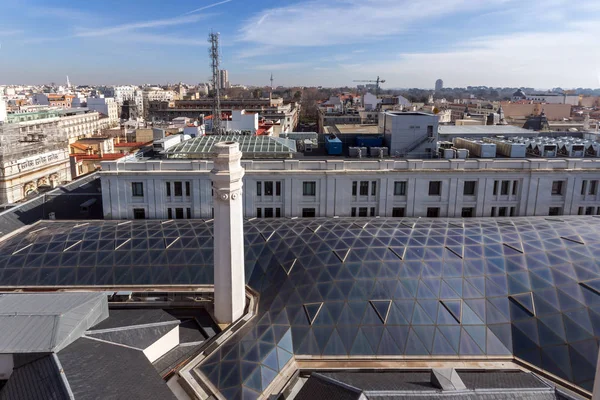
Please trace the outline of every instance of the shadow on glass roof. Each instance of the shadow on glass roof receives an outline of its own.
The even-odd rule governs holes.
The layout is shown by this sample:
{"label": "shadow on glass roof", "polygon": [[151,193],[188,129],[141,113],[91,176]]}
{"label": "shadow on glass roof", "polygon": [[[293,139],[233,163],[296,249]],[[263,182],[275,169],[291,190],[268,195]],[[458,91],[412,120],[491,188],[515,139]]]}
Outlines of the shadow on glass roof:
{"label": "shadow on glass roof", "polygon": [[[484,358],[515,357],[591,392],[593,385],[600,329],[600,261],[595,256],[600,250],[600,219],[584,217],[492,219],[396,219],[389,218],[331,219],[268,219],[245,221],[246,282],[260,294],[258,315],[198,367],[227,399],[256,398],[273,380],[293,355],[309,355],[317,359],[334,357],[403,358],[428,356],[439,357]],[[4,287],[175,285],[213,284],[212,223],[199,220],[179,221],[155,221],[43,222],[0,243],[0,285]]]}

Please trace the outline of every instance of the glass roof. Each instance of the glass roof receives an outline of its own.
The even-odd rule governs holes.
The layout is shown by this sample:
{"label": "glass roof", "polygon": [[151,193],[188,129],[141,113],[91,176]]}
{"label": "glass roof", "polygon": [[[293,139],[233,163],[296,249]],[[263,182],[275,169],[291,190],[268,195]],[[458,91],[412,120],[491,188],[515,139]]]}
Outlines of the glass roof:
{"label": "glass roof", "polygon": [[[197,368],[229,399],[257,398],[294,354],[317,357],[450,356],[514,356],[585,389],[592,391],[600,334],[600,260],[594,256],[600,251],[600,219],[592,217],[536,217],[495,219],[400,219],[394,218],[278,219],[257,219],[245,222],[246,281],[260,294],[258,315]],[[137,285],[212,284],[212,223],[199,220],[137,221],[43,222],[0,243],[0,286]]]}
{"label": "glass roof", "polygon": [[227,141],[237,141],[240,145],[240,149],[246,158],[254,156],[268,157],[281,156],[288,156],[296,152],[296,140],[267,136],[239,135],[207,135],[190,139],[176,145],[165,152],[168,158],[208,158],[213,157],[213,149],[214,144]]}

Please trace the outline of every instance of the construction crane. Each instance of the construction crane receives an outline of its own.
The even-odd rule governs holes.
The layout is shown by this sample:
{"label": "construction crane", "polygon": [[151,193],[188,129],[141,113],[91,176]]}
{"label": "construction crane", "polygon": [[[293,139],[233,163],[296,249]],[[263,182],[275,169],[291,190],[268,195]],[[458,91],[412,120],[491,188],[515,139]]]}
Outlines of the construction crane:
{"label": "construction crane", "polygon": [[377,79],[375,80],[354,80],[353,82],[373,83],[376,83],[376,95],[380,94],[379,93],[380,87],[380,83],[385,83],[386,81],[377,76]]}

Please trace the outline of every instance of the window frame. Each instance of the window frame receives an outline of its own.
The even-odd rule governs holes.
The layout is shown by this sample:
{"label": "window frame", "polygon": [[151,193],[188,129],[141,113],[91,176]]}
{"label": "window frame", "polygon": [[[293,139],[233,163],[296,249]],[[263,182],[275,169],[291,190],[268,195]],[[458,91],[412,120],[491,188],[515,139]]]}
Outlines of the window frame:
{"label": "window frame", "polygon": [[174,197],[183,197],[183,183],[180,181],[175,181],[174,183],[173,181],[173,185],[174,191],[173,189]]}
{"label": "window frame", "polygon": [[303,187],[302,185],[303,192],[303,196],[309,196],[313,197],[316,196],[316,181],[303,181]]}
{"label": "window frame", "polygon": [[564,181],[562,180],[552,181],[551,194],[551,195],[556,196],[562,196],[563,194],[564,185]]}
{"label": "window frame", "polygon": [[474,196],[476,193],[477,181],[465,181],[464,184],[463,191],[463,195],[466,196]]}
{"label": "window frame", "polygon": [[362,196],[368,196],[369,194],[369,181],[360,181],[359,188],[359,195]]}
{"label": "window frame", "polygon": [[264,184],[264,195],[267,196],[272,197],[274,193],[274,188],[273,181],[265,181]]}
{"label": "window frame", "polygon": [[[440,207],[427,207],[427,218],[439,218],[440,214]],[[436,215],[433,215],[434,214]]]}
{"label": "window frame", "polygon": [[132,197],[144,197],[144,187],[143,182],[131,182]]}
{"label": "window frame", "polygon": [[407,186],[407,181],[395,181],[394,184],[394,196],[406,196]]}
{"label": "window frame", "polygon": [[[144,219],[146,219],[146,212],[145,208],[134,208],[133,211],[133,219],[139,220]],[[142,216],[142,218],[139,217],[139,213],[141,212]]]}
{"label": "window frame", "polygon": [[[428,194],[430,196],[441,196],[442,181],[429,181]],[[436,190],[431,190],[434,189]]]}
{"label": "window frame", "polygon": [[501,181],[500,190],[500,195],[505,196],[509,195],[510,189],[510,180],[503,180]]}
{"label": "window frame", "polygon": [[[392,208],[392,217],[399,218],[405,217],[405,207],[396,207]],[[397,215],[400,214],[402,215]]]}

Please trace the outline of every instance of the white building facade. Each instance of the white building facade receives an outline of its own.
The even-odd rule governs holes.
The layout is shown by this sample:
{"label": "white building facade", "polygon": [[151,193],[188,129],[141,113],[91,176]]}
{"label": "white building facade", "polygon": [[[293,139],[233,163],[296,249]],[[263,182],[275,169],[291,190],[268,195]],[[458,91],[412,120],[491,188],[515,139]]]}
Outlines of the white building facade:
{"label": "white building facade", "polygon": [[436,115],[417,112],[401,112],[387,111],[380,113],[378,121],[379,127],[379,132],[384,134],[385,140],[389,147],[389,151],[391,155],[403,156],[415,154],[421,157],[433,154],[436,150],[438,134],[439,117]]}
{"label": "white building facade", "polygon": [[65,133],[69,141],[69,144],[83,138],[89,137],[96,134],[100,132],[99,112],[88,112],[86,113],[78,113],[74,115],[64,116],[60,117],[58,124],[59,128]]}
{"label": "white building facade", "polygon": [[[596,215],[600,213],[600,160],[594,159],[456,159],[452,160],[379,160],[369,161],[328,160],[312,161],[288,160],[242,160],[245,170],[243,200],[244,217],[248,218],[361,216],[404,217],[467,217],[572,215],[581,214]],[[211,183],[209,173],[213,162],[201,160],[152,160],[148,161],[119,161],[103,162],[101,172],[104,214],[105,219],[147,218],[151,219],[212,218],[213,212]]]}
{"label": "white building facade", "polygon": [[118,106],[114,98],[99,97],[101,98],[87,98],[87,105],[88,109],[95,111],[99,113],[103,114],[108,117],[109,125],[111,127],[117,126],[119,123],[119,117]]}

